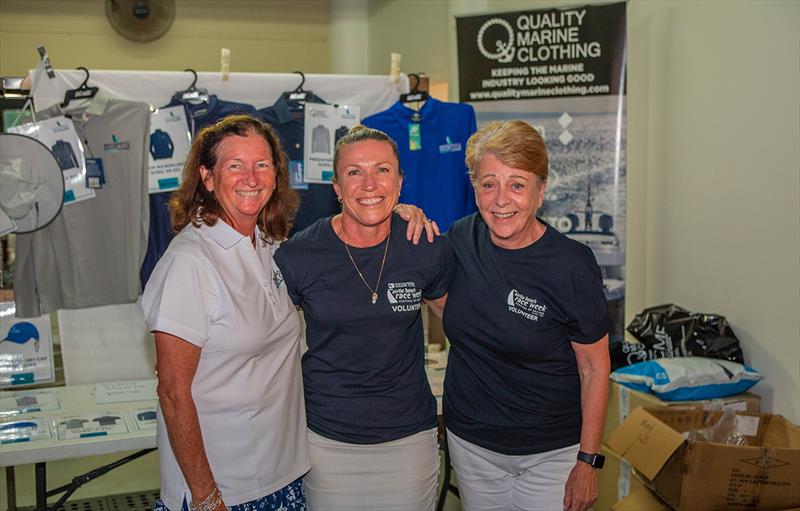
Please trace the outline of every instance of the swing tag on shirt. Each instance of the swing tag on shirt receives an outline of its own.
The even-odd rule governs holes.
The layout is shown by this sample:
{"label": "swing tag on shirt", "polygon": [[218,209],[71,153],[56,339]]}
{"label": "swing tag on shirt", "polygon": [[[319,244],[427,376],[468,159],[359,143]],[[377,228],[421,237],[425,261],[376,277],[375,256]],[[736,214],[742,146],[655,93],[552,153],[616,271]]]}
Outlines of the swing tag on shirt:
{"label": "swing tag on shirt", "polygon": [[409,151],[418,151],[422,149],[421,140],[421,125],[418,123],[412,123],[408,125],[409,135]]}
{"label": "swing tag on shirt", "polygon": [[86,158],[86,184],[87,188],[96,189],[102,189],[105,183],[105,179],[102,158]]}

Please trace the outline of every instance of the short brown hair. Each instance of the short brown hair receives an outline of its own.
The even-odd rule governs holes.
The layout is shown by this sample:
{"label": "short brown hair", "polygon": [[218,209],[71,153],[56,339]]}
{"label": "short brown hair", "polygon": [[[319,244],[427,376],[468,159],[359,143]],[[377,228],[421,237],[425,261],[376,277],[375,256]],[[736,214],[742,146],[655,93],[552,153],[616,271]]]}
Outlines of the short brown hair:
{"label": "short brown hair", "polygon": [[493,155],[505,165],[536,174],[542,181],[546,181],[548,176],[548,156],[545,142],[537,130],[530,125],[520,120],[510,121],[492,121],[483,126],[468,139],[466,151],[466,163],[469,170],[470,178],[474,183],[477,178],[477,170],[482,158],[488,154]]}
{"label": "short brown hair", "polygon": [[386,143],[390,145],[397,160],[399,173],[402,177],[403,173],[399,165],[400,160],[397,146],[394,140],[382,131],[361,125],[357,125],[349,129],[349,131],[337,141],[335,145],[333,161],[334,175],[333,180],[336,181],[338,174],[338,165],[340,156],[340,152],[345,146],[368,140],[372,140]]}
{"label": "short brown hair", "polygon": [[207,190],[201,177],[199,169],[203,166],[212,171],[217,163],[217,149],[222,140],[229,136],[246,136],[251,133],[261,136],[270,146],[276,171],[276,187],[267,203],[258,214],[257,224],[263,235],[263,241],[271,243],[286,238],[298,206],[297,194],[289,187],[288,168],[288,161],[281,147],[279,138],[271,126],[255,118],[245,115],[231,115],[201,130],[196,136],[186,160],[179,189],[170,198],[169,205],[173,230],[178,232],[191,222],[196,228],[203,224],[213,226],[221,216],[221,207],[214,194]]}

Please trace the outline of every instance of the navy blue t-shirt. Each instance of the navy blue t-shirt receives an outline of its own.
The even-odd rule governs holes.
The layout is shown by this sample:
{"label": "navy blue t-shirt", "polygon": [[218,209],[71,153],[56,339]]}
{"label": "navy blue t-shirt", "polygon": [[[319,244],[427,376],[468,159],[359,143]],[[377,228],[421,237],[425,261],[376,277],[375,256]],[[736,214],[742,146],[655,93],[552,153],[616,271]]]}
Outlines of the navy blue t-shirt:
{"label": "navy blue t-shirt", "polygon": [[[465,161],[465,152],[468,139],[476,130],[476,117],[473,107],[467,104],[447,103],[429,98],[418,112],[398,102],[388,109],[363,119],[362,123],[369,127],[381,130],[394,139],[397,145],[404,177],[400,202],[415,205],[423,209],[428,217],[436,221],[442,231],[446,231],[455,220],[476,211],[474,194]],[[411,136],[410,131],[415,123],[419,129],[419,137]],[[415,150],[417,142],[421,143],[421,147]]]}
{"label": "navy blue t-shirt", "polygon": [[[257,111],[258,116],[273,127],[278,133],[283,148],[290,162],[298,162],[302,164],[304,159],[304,126],[305,110],[303,102],[288,100],[281,96],[274,105]],[[306,228],[319,219],[336,214],[340,208],[332,185],[311,183],[306,190],[297,190],[300,201],[300,206],[295,217],[290,235]],[[326,103],[315,95],[308,99],[307,103]]]}
{"label": "navy blue t-shirt", "polygon": [[[327,438],[353,444],[374,444],[398,439],[435,427],[436,405],[424,370],[424,341],[421,311],[422,299],[436,299],[446,294],[454,265],[452,253],[447,243],[440,238],[429,244],[425,239],[415,246],[405,239],[407,223],[393,214],[389,246],[376,304],[371,303],[371,292],[360,279],[345,249],[344,242],[334,233],[330,218],[321,219],[282,244],[274,256],[293,302],[303,309],[307,330],[308,351],[302,356],[302,363],[308,428]],[[386,247],[383,242],[374,247],[349,249],[367,283],[374,287]]]}
{"label": "navy blue t-shirt", "polygon": [[[147,252],[140,271],[140,278],[143,289],[156,264],[167,248],[174,235],[171,225],[168,203],[173,192],[163,192],[149,195],[150,209],[150,222]],[[219,100],[216,95],[210,95],[208,102],[194,104],[182,100],[180,94],[176,94],[164,108],[182,105],[193,137],[203,128],[213,124],[229,115],[238,114],[255,115],[255,108],[248,104]]]}
{"label": "navy blue t-shirt", "polygon": [[491,241],[488,228],[478,212],[456,222],[447,234],[457,262],[443,317],[444,329],[451,344],[445,381],[443,407],[446,426],[461,438],[480,446],[507,455],[535,454],[576,444],[580,441],[581,420],[580,381],[572,341],[591,345],[608,333],[608,311],[599,267],[590,248],[569,238],[547,224],[544,235],[530,246],[515,250],[501,249]]}

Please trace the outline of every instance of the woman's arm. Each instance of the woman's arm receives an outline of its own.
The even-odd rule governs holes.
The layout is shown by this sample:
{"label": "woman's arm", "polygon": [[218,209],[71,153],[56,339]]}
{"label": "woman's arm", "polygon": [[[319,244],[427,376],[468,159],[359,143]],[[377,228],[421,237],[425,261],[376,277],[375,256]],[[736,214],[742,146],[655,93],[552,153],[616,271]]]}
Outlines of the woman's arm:
{"label": "woman's arm", "polygon": [[[192,502],[196,505],[202,502],[214,492],[218,492],[205,451],[196,408],[191,393],[191,386],[200,360],[201,348],[175,336],[156,330],[155,335],[157,358],[157,374],[158,380],[157,393],[165,422],[171,448],[184,476],[192,496]],[[222,511],[226,509],[220,498],[219,505],[214,509]]]}
{"label": "woman's arm", "polygon": [[[609,388],[610,361],[607,334],[598,341],[592,344],[571,343],[575,354],[580,377],[582,426],[580,440],[580,450],[589,453],[599,453],[601,449],[603,432],[605,421]],[[584,511],[594,503],[598,495],[597,478],[596,470],[586,463],[578,461],[570,474],[565,487],[564,510],[569,511]]]}
{"label": "woman's arm", "polygon": [[430,309],[435,315],[441,319],[447,298],[447,293],[441,297],[437,299],[431,300],[425,300]]}

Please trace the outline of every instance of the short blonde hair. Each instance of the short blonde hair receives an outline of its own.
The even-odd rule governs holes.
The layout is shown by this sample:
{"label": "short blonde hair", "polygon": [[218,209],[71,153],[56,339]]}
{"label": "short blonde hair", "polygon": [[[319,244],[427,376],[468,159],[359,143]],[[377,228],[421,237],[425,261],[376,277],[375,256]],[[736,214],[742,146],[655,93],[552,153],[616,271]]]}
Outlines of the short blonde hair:
{"label": "short blonde hair", "polygon": [[382,131],[362,125],[356,125],[348,130],[348,132],[337,141],[335,145],[333,160],[334,173],[333,180],[334,182],[338,180],[338,169],[341,151],[344,147],[364,141],[369,140],[387,143],[391,148],[398,163],[399,175],[403,175],[402,169],[399,166],[400,158],[396,143],[392,138]]}
{"label": "short blonde hair", "polygon": [[476,181],[478,168],[483,157],[489,154],[493,155],[505,165],[525,171],[533,173],[539,177],[542,182],[546,181],[548,176],[548,156],[545,142],[537,130],[530,125],[520,120],[510,121],[493,121],[486,124],[471,136],[467,142],[466,155],[466,162],[472,182]]}

